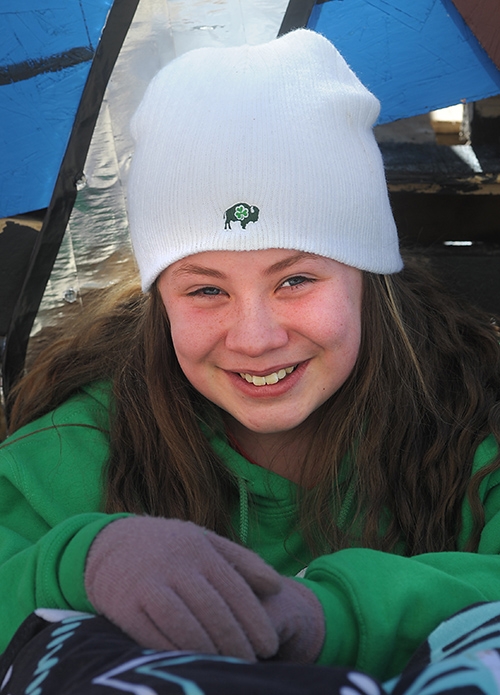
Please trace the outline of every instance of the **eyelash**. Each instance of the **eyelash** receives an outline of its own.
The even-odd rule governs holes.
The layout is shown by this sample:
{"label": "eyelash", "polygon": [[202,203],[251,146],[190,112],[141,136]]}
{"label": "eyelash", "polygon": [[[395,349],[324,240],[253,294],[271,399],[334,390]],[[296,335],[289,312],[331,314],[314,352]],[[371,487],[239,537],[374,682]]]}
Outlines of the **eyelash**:
{"label": "eyelash", "polygon": [[298,280],[301,281],[293,284],[289,284],[290,290],[301,285],[309,283],[314,283],[316,279],[298,275],[297,276],[293,276],[289,278],[282,283],[281,287],[285,286],[286,283],[290,283],[294,280]]}
{"label": "eyelash", "polygon": [[[223,293],[219,288],[211,286],[205,286],[193,291],[193,292],[188,293],[188,296],[207,296],[209,297],[218,296]],[[207,293],[207,290],[215,290],[215,293]]]}

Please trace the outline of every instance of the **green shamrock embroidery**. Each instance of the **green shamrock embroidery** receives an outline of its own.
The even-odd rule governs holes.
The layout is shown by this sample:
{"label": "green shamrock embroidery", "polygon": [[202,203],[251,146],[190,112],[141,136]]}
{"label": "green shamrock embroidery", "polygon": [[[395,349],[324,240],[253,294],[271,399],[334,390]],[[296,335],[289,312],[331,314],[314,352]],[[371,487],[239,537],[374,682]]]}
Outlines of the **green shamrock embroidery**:
{"label": "green shamrock embroidery", "polygon": [[248,209],[242,205],[240,205],[236,207],[235,212],[235,216],[240,222],[246,218],[249,214]]}

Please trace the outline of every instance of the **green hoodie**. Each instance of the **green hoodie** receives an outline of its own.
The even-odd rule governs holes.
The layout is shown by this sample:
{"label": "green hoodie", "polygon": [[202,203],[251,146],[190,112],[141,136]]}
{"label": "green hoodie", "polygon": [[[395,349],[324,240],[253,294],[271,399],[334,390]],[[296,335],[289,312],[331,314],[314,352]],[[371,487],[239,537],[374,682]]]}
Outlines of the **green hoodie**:
{"label": "green hoodie", "polygon": [[[215,437],[210,443],[241,482],[243,504],[233,517],[236,527],[245,537],[246,543],[282,574],[294,576],[315,592],[325,611],[326,638],[318,663],[351,666],[386,680],[400,671],[419,644],[444,619],[472,603],[500,599],[500,470],[484,479],[480,492],[486,519],[478,554],[459,552],[431,553],[410,558],[357,547],[322,556],[312,561],[299,534],[292,532],[296,514],[294,483],[246,461],[223,440]],[[0,650],[4,649],[23,619],[39,606],[93,612],[84,588],[85,557],[96,534],[108,523],[121,516],[103,514],[103,471],[109,452],[108,422],[109,386],[96,383],[78,393],[54,411],[17,431],[0,448]],[[489,436],[477,450],[473,470],[483,467],[497,454],[497,443]],[[463,548],[472,526],[471,511],[464,501],[462,533],[458,545]],[[247,495],[253,501],[248,516],[245,501]]]}

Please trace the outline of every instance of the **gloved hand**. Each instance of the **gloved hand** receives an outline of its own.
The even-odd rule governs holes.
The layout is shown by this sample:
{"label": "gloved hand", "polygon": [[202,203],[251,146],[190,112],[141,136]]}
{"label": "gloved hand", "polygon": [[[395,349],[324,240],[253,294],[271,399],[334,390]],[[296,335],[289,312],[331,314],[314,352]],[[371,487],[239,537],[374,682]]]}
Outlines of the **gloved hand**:
{"label": "gloved hand", "polygon": [[[278,652],[279,644],[277,629],[262,602],[280,592],[283,578],[253,552],[192,523],[173,519],[134,516],[116,520],[104,528],[92,543],[86,562],[85,583],[88,597],[97,612],[104,615],[140,644],[146,648],[191,650],[208,654],[220,654],[251,660],[270,658]],[[278,615],[281,609],[273,606],[271,613]]]}
{"label": "gloved hand", "polygon": [[263,599],[263,604],[278,634],[280,645],[278,652],[273,658],[279,660],[300,663],[313,663],[319,655],[324,641],[325,633],[325,619],[323,609],[316,595],[307,587],[291,578],[281,577],[282,587],[280,592],[269,596]]}

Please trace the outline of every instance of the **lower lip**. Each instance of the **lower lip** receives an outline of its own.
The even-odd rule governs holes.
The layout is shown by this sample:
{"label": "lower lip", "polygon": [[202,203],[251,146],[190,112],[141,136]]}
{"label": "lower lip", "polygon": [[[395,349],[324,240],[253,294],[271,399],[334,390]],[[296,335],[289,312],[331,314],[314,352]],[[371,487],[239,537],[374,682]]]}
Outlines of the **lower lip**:
{"label": "lower lip", "polygon": [[299,364],[294,371],[281,380],[274,384],[260,386],[256,386],[252,383],[247,382],[244,378],[233,372],[226,372],[232,383],[243,393],[253,398],[275,398],[284,395],[293,388],[301,378],[307,367],[309,360]]}

